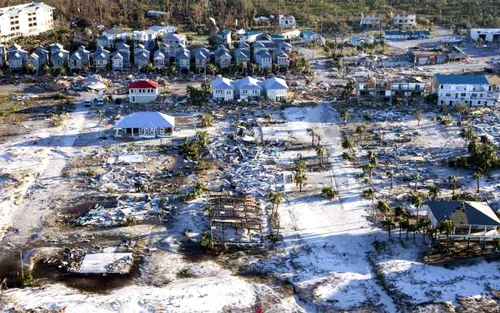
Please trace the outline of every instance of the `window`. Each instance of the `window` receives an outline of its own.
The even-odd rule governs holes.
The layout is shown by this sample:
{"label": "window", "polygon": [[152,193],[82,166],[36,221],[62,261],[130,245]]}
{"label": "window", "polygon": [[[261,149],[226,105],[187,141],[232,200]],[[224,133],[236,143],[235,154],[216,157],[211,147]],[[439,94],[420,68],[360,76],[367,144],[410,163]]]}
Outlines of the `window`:
{"label": "window", "polygon": [[466,93],[461,93],[461,95],[460,93],[461,97],[466,97]]}

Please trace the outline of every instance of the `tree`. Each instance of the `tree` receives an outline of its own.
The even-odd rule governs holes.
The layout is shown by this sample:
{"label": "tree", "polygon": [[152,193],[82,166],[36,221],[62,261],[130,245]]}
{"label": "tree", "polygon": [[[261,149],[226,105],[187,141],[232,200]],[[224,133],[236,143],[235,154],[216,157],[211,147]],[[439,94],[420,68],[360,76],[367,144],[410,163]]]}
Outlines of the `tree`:
{"label": "tree", "polygon": [[361,124],[356,127],[355,133],[360,134],[361,139],[364,140],[365,140],[366,135],[368,128],[369,127],[365,124]]}
{"label": "tree", "polygon": [[314,129],[310,128],[308,128],[307,131],[308,135],[310,135],[311,139],[311,144],[313,148],[315,145],[315,140],[314,140],[316,137],[316,133]]}
{"label": "tree", "polygon": [[214,118],[212,115],[208,114],[201,114],[200,117],[202,127],[207,128],[205,127],[210,127],[212,125]]}
{"label": "tree", "polygon": [[467,146],[470,142],[471,139],[475,137],[475,135],[473,131],[469,128],[462,128],[460,132],[460,137],[464,139],[466,148]]}
{"label": "tree", "polygon": [[378,164],[378,160],[376,152],[372,150],[371,149],[368,153],[368,157],[370,161],[370,163],[374,165],[375,166],[379,165]]}
{"label": "tree", "polygon": [[345,149],[350,150],[354,155],[354,144],[352,140],[348,137],[346,137],[342,142],[342,148]]}
{"label": "tree", "polygon": [[476,172],[481,172],[481,174],[488,174],[493,167],[497,164],[498,160],[498,150],[489,139],[487,136],[482,136],[478,139],[477,137],[473,137],[467,147],[469,152],[468,162],[471,166],[472,169]]}
{"label": "tree", "polygon": [[208,147],[208,143],[209,137],[207,131],[197,131],[196,133],[197,143],[200,148],[200,149],[204,150]]}
{"label": "tree", "polygon": [[349,112],[346,110],[342,110],[341,114],[343,122],[345,123],[343,124],[346,124],[350,116]]}
{"label": "tree", "polygon": [[273,211],[277,211],[278,207],[281,203],[283,199],[283,197],[282,193],[275,191],[273,191],[269,193],[268,197],[269,201],[273,204]]}
{"label": "tree", "polygon": [[29,62],[25,62],[23,65],[24,72],[27,74],[32,74],[36,72],[36,69],[34,65],[32,64],[34,63]]}
{"label": "tree", "polygon": [[168,69],[169,75],[171,76],[175,76],[177,73],[177,67],[175,65],[171,65]]}
{"label": "tree", "polygon": [[474,173],[474,177],[476,180],[476,193],[480,193],[480,180],[483,176],[483,173],[481,171],[477,171]]}
{"label": "tree", "polygon": [[391,239],[391,230],[395,228],[395,222],[394,218],[390,217],[385,217],[384,220],[381,221],[381,225],[383,229],[388,231],[389,239],[390,241]]}
{"label": "tree", "polygon": [[323,165],[325,156],[326,154],[326,147],[323,145],[319,145],[316,147],[316,151],[320,164]]}
{"label": "tree", "polygon": [[415,192],[411,194],[409,198],[411,204],[416,207],[417,211],[417,212],[416,216],[418,221],[418,215],[419,209],[423,206],[425,199],[425,195],[419,192]]}
{"label": "tree", "polygon": [[206,69],[213,77],[218,71],[218,70],[217,66],[211,63],[207,65]]}
{"label": "tree", "polygon": [[41,69],[43,74],[49,74],[51,71],[50,67],[48,66],[50,65],[44,64]]}
{"label": "tree", "polygon": [[381,215],[385,215],[384,216],[388,213],[389,213],[391,209],[387,201],[387,200],[383,199],[385,200],[379,200],[377,204],[377,210],[383,214]]}
{"label": "tree", "polygon": [[447,239],[448,239],[455,226],[454,222],[450,220],[443,220],[438,224],[438,228],[441,234],[442,232],[446,233]]}
{"label": "tree", "polygon": [[406,229],[406,227],[409,223],[408,219],[408,215],[403,211],[401,211],[401,213],[396,215],[396,219],[394,219],[398,222],[399,232],[399,238],[401,241],[402,230],[405,229]]}
{"label": "tree", "polygon": [[390,180],[390,189],[393,190],[393,182],[394,174],[393,170],[386,172],[387,179],[388,177]]}
{"label": "tree", "polygon": [[307,180],[306,171],[306,165],[304,160],[300,159],[295,162],[295,178],[296,184],[299,188],[300,192],[302,192],[303,186],[305,186]]}
{"label": "tree", "polygon": [[367,163],[363,165],[362,168],[365,173],[368,173],[370,182],[371,184],[372,179],[372,175],[375,168],[375,166],[371,163]]}
{"label": "tree", "polygon": [[431,186],[428,193],[430,198],[433,200],[434,200],[441,195],[441,189],[439,187],[435,186]]}
{"label": "tree", "polygon": [[414,191],[417,191],[419,177],[419,173],[417,171],[414,175],[414,183],[415,181]]}
{"label": "tree", "polygon": [[322,192],[321,192],[323,196],[329,199],[333,199],[339,196],[339,192],[335,189],[331,187],[324,187],[323,189],[322,187]]}
{"label": "tree", "polygon": [[458,177],[455,175],[453,175],[448,177],[448,181],[449,181],[452,187],[452,193],[453,197],[455,195],[455,191],[457,187],[458,183]]}

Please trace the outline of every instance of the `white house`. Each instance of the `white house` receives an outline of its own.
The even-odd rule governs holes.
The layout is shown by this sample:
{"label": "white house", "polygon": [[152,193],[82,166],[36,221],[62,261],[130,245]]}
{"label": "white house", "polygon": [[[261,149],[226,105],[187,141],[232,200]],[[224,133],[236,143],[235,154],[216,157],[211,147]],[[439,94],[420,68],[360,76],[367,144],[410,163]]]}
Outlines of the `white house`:
{"label": "white house", "polygon": [[470,30],[470,37],[475,41],[481,39],[485,42],[500,42],[500,28],[492,29],[494,28],[488,29],[481,29],[475,28]]}
{"label": "white house", "polygon": [[263,85],[265,90],[266,96],[268,99],[276,101],[282,101],[287,99],[288,93],[288,87],[286,81],[282,79],[274,77],[267,79],[263,81],[262,85]]}
{"label": "white house", "polygon": [[143,103],[154,102],[159,94],[158,85],[156,82],[149,80],[142,80],[140,81],[136,81],[129,84],[129,103]]}
{"label": "white house", "polygon": [[235,87],[236,95],[239,99],[253,99],[261,97],[261,92],[263,88],[262,81],[256,79],[249,76],[238,80],[234,83]]}
{"label": "white house", "polygon": [[115,136],[120,137],[124,136],[149,138],[164,137],[172,135],[175,124],[175,117],[158,112],[137,112],[126,116],[115,123]]}
{"label": "white house", "polygon": [[235,88],[233,84],[234,82],[230,79],[219,76],[212,80],[211,87],[212,87],[213,99],[219,101],[230,101],[234,100],[235,96]]}
{"label": "white house", "polygon": [[379,17],[374,15],[366,15],[362,14],[360,22],[360,26],[363,27],[368,28],[372,28],[379,27],[381,21]]}
{"label": "white house", "polygon": [[282,28],[295,28],[296,24],[296,22],[295,17],[291,15],[289,16],[279,15],[278,18],[279,26]]}
{"label": "white house", "polygon": [[414,14],[400,14],[402,15],[397,15],[392,18],[393,24],[395,26],[399,27],[403,27],[416,26],[417,24],[416,15]]}
{"label": "white house", "polygon": [[30,3],[7,7],[1,8],[0,11],[0,42],[4,42],[16,38],[23,36],[36,35],[45,32],[54,28],[54,24],[53,11],[55,8],[47,5],[42,2],[30,2]]}
{"label": "white house", "polygon": [[498,105],[500,100],[499,96],[500,92],[500,78],[497,76],[491,76],[468,74],[470,75],[443,75],[439,74],[435,76],[433,87],[433,92],[438,94],[438,105],[455,105],[459,103],[463,103],[470,106],[493,106]]}
{"label": "white house", "polygon": [[163,42],[171,46],[176,46],[180,45],[182,46],[186,46],[187,40],[186,41],[186,36],[182,34],[169,33],[164,37]]}
{"label": "white house", "polygon": [[153,32],[157,33],[157,37],[162,37],[170,33],[174,33],[177,31],[177,27],[169,25],[164,26],[162,25],[153,25],[148,28],[148,30],[155,31]]}
{"label": "white house", "polygon": [[256,30],[249,30],[242,34],[240,34],[240,40],[241,42],[252,43],[256,41],[258,36],[259,37],[262,33],[263,32]]}

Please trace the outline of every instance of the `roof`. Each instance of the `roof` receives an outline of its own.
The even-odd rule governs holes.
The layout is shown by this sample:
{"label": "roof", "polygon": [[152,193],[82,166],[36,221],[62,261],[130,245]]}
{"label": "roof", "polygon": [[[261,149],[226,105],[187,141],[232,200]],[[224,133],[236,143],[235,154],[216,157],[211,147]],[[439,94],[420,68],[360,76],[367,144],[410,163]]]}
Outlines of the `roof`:
{"label": "roof", "polygon": [[136,112],[126,116],[121,119],[115,123],[115,128],[145,128],[149,127],[160,128],[175,128],[175,117],[158,112]]}
{"label": "roof", "polygon": [[433,215],[436,219],[438,223],[444,220],[450,219],[451,214],[457,209],[461,209],[465,210],[468,225],[481,225],[500,226],[500,220],[495,213],[487,203],[483,202],[461,201],[452,201],[448,202],[444,201],[432,201],[427,204]]}
{"label": "roof", "polygon": [[167,40],[185,40],[186,38],[186,36],[182,34],[180,34],[170,33],[166,35],[164,39]]}
{"label": "roof", "polygon": [[416,30],[412,31],[408,30],[385,30],[384,32],[384,36],[391,35],[400,35],[419,36],[429,36],[430,34],[431,33],[427,30]]}
{"label": "roof", "polygon": [[252,77],[248,76],[247,77],[240,79],[234,82],[235,85],[240,89],[261,89],[261,86],[262,82]]}
{"label": "roof", "polygon": [[87,274],[93,273],[94,274],[100,274],[109,273],[124,274],[129,273],[133,264],[133,253],[96,253],[94,254],[86,254],[84,258],[77,271],[78,273]]}
{"label": "roof", "polygon": [[435,77],[438,83],[441,84],[470,84],[475,85],[484,84],[488,84],[488,80],[486,79],[485,75],[475,75],[471,74],[465,75],[453,75],[455,74],[447,75],[437,74]]}
{"label": "roof", "polygon": [[500,76],[496,75],[486,75],[486,78],[490,85],[500,85]]}
{"label": "roof", "polygon": [[129,84],[129,88],[158,88],[158,84],[156,82],[149,80],[143,80],[139,81],[136,81]]}
{"label": "roof", "polygon": [[260,50],[254,55],[257,57],[263,58],[267,58],[271,57],[271,54],[266,50]]}
{"label": "roof", "polygon": [[257,30],[251,30],[247,31],[245,35],[248,36],[254,36],[262,34],[262,32]]}
{"label": "roof", "polygon": [[233,81],[227,78],[222,77],[218,77],[213,80],[212,81],[212,88],[213,90],[217,89],[228,90],[234,90]]}
{"label": "roof", "polygon": [[286,81],[282,79],[274,77],[272,77],[263,81],[263,83],[264,87],[268,90],[273,89],[288,89],[288,87]]}

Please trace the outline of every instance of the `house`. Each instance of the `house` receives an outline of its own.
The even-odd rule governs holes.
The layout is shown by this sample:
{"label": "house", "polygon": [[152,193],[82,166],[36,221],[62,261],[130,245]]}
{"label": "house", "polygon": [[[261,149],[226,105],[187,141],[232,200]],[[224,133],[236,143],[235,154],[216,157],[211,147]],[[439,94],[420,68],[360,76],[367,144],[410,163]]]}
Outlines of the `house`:
{"label": "house", "polygon": [[166,35],[163,40],[163,43],[165,43],[172,46],[183,45],[181,46],[185,47],[187,43],[186,36],[181,34],[170,33]]}
{"label": "house", "polygon": [[25,64],[28,63],[32,64],[34,69],[36,73],[38,73],[41,67],[40,61],[40,57],[35,53],[34,52],[30,54],[26,57]]}
{"label": "house", "polygon": [[256,24],[268,24],[269,22],[269,18],[264,16],[257,16],[259,17],[254,17],[253,20]]}
{"label": "house", "polygon": [[102,47],[103,46],[98,46],[96,50],[93,55],[93,64],[96,70],[105,69],[107,69],[108,66],[110,61],[110,52]]}
{"label": "house", "polygon": [[481,40],[484,42],[500,42],[500,28],[480,29],[476,28],[472,28],[471,30],[470,28],[470,36],[472,40],[476,41]]}
{"label": "house", "polygon": [[461,103],[471,106],[493,106],[498,105],[500,100],[498,85],[494,83],[498,81],[498,76],[486,77],[488,76],[479,74],[457,75],[453,74],[449,75],[445,75],[437,74],[434,78],[433,87],[433,93],[436,93],[438,97],[438,105],[454,105]]}
{"label": "house", "polygon": [[290,64],[290,57],[288,53],[278,48],[275,51],[274,56],[274,60],[275,64],[281,67],[288,67]]}
{"label": "house", "polygon": [[[291,30],[281,33],[282,34],[271,35],[271,41],[280,41],[289,40],[289,41],[300,38],[301,34],[301,31],[297,30]],[[278,37],[273,37],[275,36],[280,36]]]}
{"label": "house", "polygon": [[130,46],[127,44],[123,42],[122,42],[117,45],[116,44],[117,53],[118,51],[123,58],[123,68],[129,68],[131,67],[130,56],[131,55]]}
{"label": "house", "polygon": [[189,73],[190,67],[190,61],[191,57],[190,56],[190,51],[187,49],[183,49],[183,50],[178,52],[176,55],[176,65],[179,71],[179,72],[184,74]]}
{"label": "house", "polygon": [[261,97],[261,93],[263,89],[262,85],[262,81],[256,79],[248,76],[238,80],[234,82],[235,88],[235,97],[243,100],[250,99],[257,99]]}
{"label": "house", "polygon": [[210,51],[205,47],[203,46],[193,49],[191,55],[194,60],[195,69],[198,71],[205,70],[206,67],[210,60]]}
{"label": "house", "polygon": [[147,16],[150,17],[157,18],[161,18],[166,17],[168,13],[163,11],[152,10],[148,10],[147,12]]}
{"label": "house", "polygon": [[232,32],[230,30],[226,29],[222,29],[218,31],[216,36],[217,40],[217,43],[222,45],[231,46],[232,42],[232,40],[231,36]]}
{"label": "house", "polygon": [[102,35],[98,37],[96,45],[106,47],[110,47],[114,46],[120,42],[125,42],[130,39],[133,39],[134,36],[133,33],[127,30],[119,29],[110,29],[103,31]]}
{"label": "house", "polygon": [[147,30],[137,31],[133,31],[133,34],[134,42],[138,43],[142,43],[146,48],[151,50],[155,48],[156,48],[156,43],[157,35],[158,35],[155,31],[148,29]]}
{"label": "house", "polygon": [[146,49],[143,45],[138,45],[138,46],[134,51],[134,60],[135,66],[137,69],[141,69],[148,65],[150,62],[150,51]]}
{"label": "house", "polygon": [[286,81],[282,79],[274,77],[266,79],[262,83],[262,84],[265,90],[265,94],[267,98],[267,99],[275,101],[282,101],[287,99],[288,95],[288,87]]}
{"label": "house", "polygon": [[69,62],[68,67],[69,65],[70,70],[81,70],[83,67],[83,58],[80,52],[78,50],[73,52],[72,52],[69,57]]}
{"label": "house", "polygon": [[129,136],[131,137],[154,138],[171,136],[175,127],[175,117],[158,112],[135,112],[135,113],[125,116],[115,123],[115,137]]}
{"label": "house", "polygon": [[364,15],[362,12],[360,23],[361,28],[376,28],[380,27],[381,22],[380,18],[374,15]]}
{"label": "house", "polygon": [[228,49],[227,49],[223,46],[219,46],[215,52],[214,51],[215,62],[217,66],[221,69],[228,68],[231,64],[232,57]]}
{"label": "house", "polygon": [[149,80],[142,80],[140,81],[136,81],[129,84],[129,103],[147,103],[155,101],[159,93],[158,85],[156,82]]}
{"label": "house", "polygon": [[154,31],[157,35],[157,37],[163,37],[170,33],[174,33],[177,31],[177,27],[169,25],[164,26],[162,25],[153,25],[148,28],[148,30]]}
{"label": "house", "polygon": [[45,4],[42,2],[30,2],[30,3],[0,8],[0,42],[4,42],[24,36],[38,35],[54,28],[54,22],[53,11],[55,8]]}
{"label": "house", "polygon": [[252,43],[256,41],[258,37],[259,36],[263,33],[257,30],[250,30],[245,33],[240,35],[240,40],[241,42]]}
{"label": "house", "polygon": [[310,43],[314,44],[318,40],[319,36],[315,31],[311,30],[305,30],[301,32],[300,37],[301,37],[303,42],[306,43]]}
{"label": "house", "polygon": [[39,59],[40,66],[44,65],[45,64],[49,64],[49,51],[47,50],[42,46],[38,46],[34,51],[34,53],[38,55]]}
{"label": "house", "polygon": [[371,36],[353,36],[349,38],[349,41],[352,45],[356,47],[363,46],[366,44],[373,45],[374,43],[374,38]]}
{"label": "house", "polygon": [[420,66],[424,65],[428,65],[443,64],[447,62],[448,58],[447,54],[444,53],[440,51],[427,51],[411,50],[409,53],[410,58],[414,65]]}
{"label": "house", "polygon": [[217,76],[213,81],[212,79],[211,86],[213,95],[213,99],[217,101],[233,101],[235,98],[235,88],[232,80],[219,76]]}
{"label": "house", "polygon": [[295,28],[296,24],[296,22],[295,17],[291,15],[289,16],[279,15],[278,18],[279,27],[284,28]]}
{"label": "house", "polygon": [[250,51],[239,48],[238,48],[233,51],[235,62],[237,65],[244,64],[245,64],[245,67],[250,61]]}
{"label": "house", "polygon": [[250,51],[250,46],[247,42],[241,41],[240,41],[238,45],[238,48],[242,50],[245,50]]}
{"label": "house", "polygon": [[499,226],[500,228],[500,220],[493,210],[486,202],[465,201],[429,201],[426,206],[428,216],[432,226],[437,227],[444,221],[451,221],[453,224],[453,228],[449,234],[442,234],[439,238],[465,239],[469,240],[474,238],[483,240],[487,238],[496,240],[500,239]]}
{"label": "house", "polygon": [[53,68],[61,68],[67,65],[69,60],[69,51],[64,49],[62,45],[56,43],[56,44],[51,45],[49,46],[50,56],[50,61]]}
{"label": "house", "polygon": [[427,30],[416,30],[412,31],[408,30],[385,30],[384,33],[384,39],[389,40],[401,40],[420,39],[427,38],[430,36],[430,32]]}
{"label": "house", "polygon": [[420,104],[423,99],[425,94],[425,81],[417,77],[409,76],[404,76],[402,77],[397,77],[392,79],[390,83],[391,97],[393,99],[403,99],[407,101],[418,101]]}
{"label": "house", "polygon": [[154,68],[159,69],[165,68],[166,63],[165,62],[166,58],[165,54],[162,50],[158,49],[160,50],[156,50],[153,57],[153,64]]}
{"label": "house", "polygon": [[415,14],[401,14],[393,17],[392,20],[393,25],[397,27],[406,27],[415,26],[417,25],[417,21],[416,16]]}
{"label": "house", "polygon": [[11,46],[10,46],[8,50],[8,56],[9,68],[12,69],[20,69],[23,65],[28,55],[28,52],[22,49],[19,45],[15,44]]}
{"label": "house", "polygon": [[266,50],[259,50],[255,55],[255,60],[256,64],[261,70],[267,68],[272,68],[273,61],[272,63],[273,58],[271,54]]}
{"label": "house", "polygon": [[111,60],[112,70],[115,71],[123,71],[124,67],[124,58],[121,52],[119,51],[115,51],[115,52],[111,54]]}
{"label": "house", "polygon": [[7,48],[4,44],[0,44],[0,67],[4,67],[6,65],[7,61]]}
{"label": "house", "polygon": [[406,76],[391,78],[384,76],[368,76],[368,77],[357,79],[357,96],[363,98],[379,99],[388,101],[392,101],[394,99],[402,99],[407,102],[412,101],[422,101],[424,96],[425,88],[425,82],[418,78],[410,76]]}

